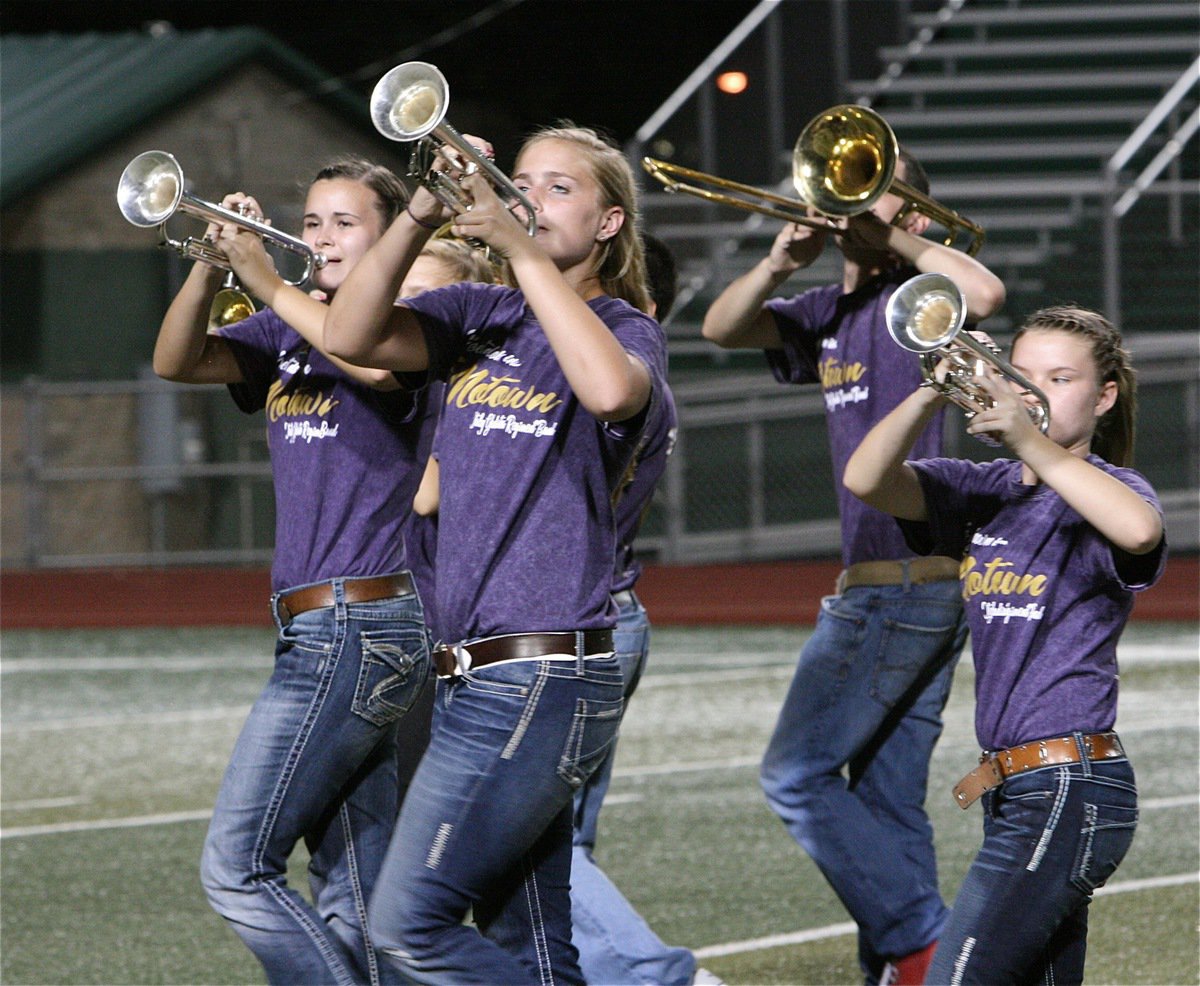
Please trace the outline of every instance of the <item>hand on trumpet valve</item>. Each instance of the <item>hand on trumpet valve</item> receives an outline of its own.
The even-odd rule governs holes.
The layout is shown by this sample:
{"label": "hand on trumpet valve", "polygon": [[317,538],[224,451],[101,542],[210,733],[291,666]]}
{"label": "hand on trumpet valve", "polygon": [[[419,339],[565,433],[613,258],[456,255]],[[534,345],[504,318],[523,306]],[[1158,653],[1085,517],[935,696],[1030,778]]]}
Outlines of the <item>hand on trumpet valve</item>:
{"label": "hand on trumpet valve", "polygon": [[453,220],[452,232],[459,237],[484,243],[499,255],[511,259],[514,252],[531,247],[534,241],[527,235],[523,223],[500,198],[485,176],[477,173],[466,177],[462,185],[472,201],[472,207],[467,211],[456,215]]}
{"label": "hand on trumpet valve", "polygon": [[1030,415],[1030,408],[1035,402],[1033,395],[1026,392],[1014,381],[997,371],[984,360],[975,378],[976,385],[989,400],[970,420],[966,430],[971,435],[986,434],[1001,442],[1012,451],[1017,452],[1021,446],[1035,436],[1041,437],[1041,433]]}

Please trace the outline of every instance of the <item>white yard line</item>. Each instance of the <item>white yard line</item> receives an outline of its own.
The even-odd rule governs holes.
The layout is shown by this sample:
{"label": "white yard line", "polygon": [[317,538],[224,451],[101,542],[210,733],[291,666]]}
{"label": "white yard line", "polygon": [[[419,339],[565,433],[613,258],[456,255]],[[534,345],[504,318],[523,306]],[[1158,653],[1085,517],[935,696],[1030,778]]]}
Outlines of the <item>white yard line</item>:
{"label": "white yard line", "polygon": [[211,817],[211,810],[180,812],[97,820],[83,820],[68,822],[7,828],[0,830],[0,839],[37,836],[76,832],[141,827],[205,820]]}
{"label": "white yard line", "polygon": [[[857,925],[852,922],[842,922],[822,927],[746,940],[708,946],[693,950],[697,959],[705,959],[799,944],[857,933]],[[1184,873],[1165,876],[1131,880],[1106,885],[1095,892],[1096,897],[1200,882],[1200,873]]]}
{"label": "white yard line", "polygon": [[221,706],[203,709],[164,711],[50,719],[27,722],[5,723],[1,729],[4,734],[70,730],[85,728],[124,727],[131,725],[151,725],[158,724],[173,725],[190,722],[202,722],[226,719],[244,718],[250,708],[249,704],[233,706]]}
{"label": "white yard line", "polygon": [[[189,811],[108,819],[86,820],[19,827],[11,827],[0,830],[0,839],[84,831],[148,826],[208,819],[211,815],[211,811]],[[758,764],[758,758],[734,758],[726,760],[651,765],[614,772],[616,776],[646,776],[676,773],[682,771],[703,771],[738,768]],[[1140,810],[1146,811],[1200,805],[1200,794],[1165,798],[1147,799],[1139,803]],[[64,804],[80,803],[82,799],[63,798],[36,802],[21,802],[3,806],[7,810],[11,810],[36,806],[45,807],[53,806],[56,802]],[[605,802],[608,806],[643,801],[642,795],[631,792],[607,795]],[[1179,877],[1165,877],[1159,879],[1187,882]],[[1134,881],[1128,881],[1129,889],[1141,889],[1133,886]]]}

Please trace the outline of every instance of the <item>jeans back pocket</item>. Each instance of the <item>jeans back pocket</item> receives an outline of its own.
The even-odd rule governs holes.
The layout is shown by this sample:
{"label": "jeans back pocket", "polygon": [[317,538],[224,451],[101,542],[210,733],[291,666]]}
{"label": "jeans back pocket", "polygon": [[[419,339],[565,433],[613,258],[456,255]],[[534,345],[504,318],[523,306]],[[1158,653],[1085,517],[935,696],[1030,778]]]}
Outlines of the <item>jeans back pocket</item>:
{"label": "jeans back pocket", "polygon": [[1115,871],[1129,849],[1133,839],[1138,819],[1137,807],[1104,804],[1084,803],[1083,822],[1071,882],[1087,895],[1105,883]]}
{"label": "jeans back pocket", "polygon": [[623,712],[623,700],[596,700],[577,698],[575,710],[558,768],[558,775],[573,788],[579,788],[587,780],[611,747],[618,731]]}
{"label": "jeans back pocket", "polygon": [[377,726],[384,726],[401,718],[414,704],[430,674],[430,656],[426,634],[420,629],[413,627],[370,630],[360,632],[361,654],[359,672],[352,707],[354,713]]}

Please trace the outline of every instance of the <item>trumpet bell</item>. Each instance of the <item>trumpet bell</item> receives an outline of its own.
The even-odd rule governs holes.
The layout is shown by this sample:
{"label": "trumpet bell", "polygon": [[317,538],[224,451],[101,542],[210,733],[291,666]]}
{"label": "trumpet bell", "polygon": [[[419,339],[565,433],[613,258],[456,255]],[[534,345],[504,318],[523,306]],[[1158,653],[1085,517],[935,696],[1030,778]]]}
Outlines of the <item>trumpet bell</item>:
{"label": "trumpet bell", "polygon": [[931,353],[947,345],[959,334],[966,318],[966,303],[962,292],[950,278],[935,273],[927,273],[909,279],[894,292],[888,302],[885,317],[888,330],[895,342],[902,347],[916,353]]}
{"label": "trumpet bell", "polygon": [[523,221],[529,236],[537,235],[536,211],[528,198],[486,157],[445,119],[449,101],[449,86],[440,70],[429,62],[411,61],[396,66],[380,78],[373,91],[370,104],[371,119],[380,134],[394,141],[412,143],[408,175],[425,187],[455,213],[469,212],[472,202],[455,177],[438,167],[436,160],[439,151],[465,173],[482,172],[510,211],[520,206],[524,213]]}
{"label": "trumpet bell", "polygon": [[211,331],[243,320],[256,313],[256,306],[245,292],[235,287],[225,287],[218,291],[210,305],[209,317],[207,327]]}
{"label": "trumpet bell", "polygon": [[899,153],[899,145],[892,128],[879,114],[867,107],[849,104],[832,107],[813,118],[802,131],[793,149],[793,182],[801,199],[825,215],[842,217],[859,214],[869,209],[892,185]]}
{"label": "trumpet bell", "polygon": [[[998,349],[989,343],[980,342],[962,330],[966,316],[966,297],[950,278],[936,273],[926,273],[911,278],[898,287],[889,300],[885,313],[887,328],[894,341],[903,348],[921,354],[922,386],[933,388],[963,410],[968,420],[993,405],[993,398],[979,382],[989,367],[1009,380],[1026,399],[1030,418],[1044,435],[1048,430],[1050,422],[1049,402],[1044,393],[1000,355]],[[982,431],[973,437],[986,445],[997,448],[999,441]],[[936,370],[940,359],[948,362],[943,379],[938,380]]]}
{"label": "trumpet bell", "polygon": [[184,193],[183,172],[175,157],[168,152],[152,150],[139,154],[127,165],[119,179],[117,195],[118,205],[124,217],[135,226],[146,228],[160,225],[172,216],[178,208]]}
{"label": "trumpet bell", "polygon": [[375,126],[383,135],[393,140],[405,142],[417,140],[431,133],[443,120],[447,112],[449,89],[447,81],[436,66],[426,62],[410,61],[396,66],[380,78],[373,91],[370,103],[371,116]]}

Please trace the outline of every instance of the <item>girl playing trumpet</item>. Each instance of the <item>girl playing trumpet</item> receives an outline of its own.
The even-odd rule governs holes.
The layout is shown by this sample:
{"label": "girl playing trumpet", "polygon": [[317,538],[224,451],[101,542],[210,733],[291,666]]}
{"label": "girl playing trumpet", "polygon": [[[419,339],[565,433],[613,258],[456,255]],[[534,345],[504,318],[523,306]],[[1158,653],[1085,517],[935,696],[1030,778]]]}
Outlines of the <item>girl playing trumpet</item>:
{"label": "girl playing trumpet", "polygon": [[[430,746],[411,787],[370,910],[370,924],[386,955],[412,980],[429,983],[581,983],[570,923],[572,798],[616,736],[622,705],[622,675],[611,644],[615,613],[609,593],[615,551],[612,495],[652,416],[660,413],[665,376],[665,339],[648,310],[632,173],[622,153],[587,129],[565,126],[539,131],[518,154],[513,183],[534,205],[537,232],[531,238],[479,173],[462,180],[474,206],[454,219],[454,234],[481,240],[507,259],[515,287],[457,284],[391,305],[411,263],[444,214],[430,192],[417,192],[406,215],[368,252],[332,303],[323,336],[330,351],[355,363],[448,379],[437,444],[440,473],[437,604],[440,631],[449,644],[437,653],[438,689]],[[469,910],[476,927],[462,923]]]}
{"label": "girl playing trumpet", "polygon": [[867,503],[901,519],[915,548],[931,537],[956,537],[964,552],[960,575],[976,665],[976,733],[984,757],[954,792],[962,808],[983,796],[984,842],[962,886],[926,977],[926,983],[1082,982],[1089,906],[1093,891],[1111,876],[1131,844],[1138,815],[1134,773],[1113,728],[1117,703],[1117,643],[1137,593],[1160,576],[1167,555],[1160,506],[1150,483],[1131,468],[1136,379],[1118,333],[1101,315],[1063,305],[1031,315],[1014,338],[1011,364],[1048,396],[1051,422],[1047,436],[1040,433],[1012,384],[988,370],[981,384],[994,403],[973,417],[967,431],[1000,438],[1015,457],[982,464],[950,459],[904,461],[913,441],[943,401],[934,388],[920,388],[875,427],[851,456],[845,474],[845,486]]}

